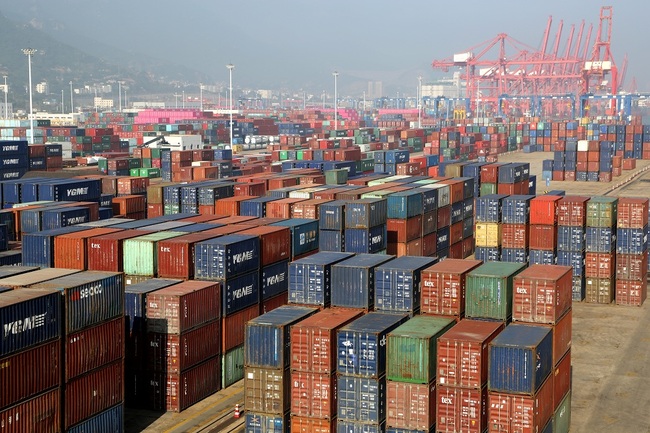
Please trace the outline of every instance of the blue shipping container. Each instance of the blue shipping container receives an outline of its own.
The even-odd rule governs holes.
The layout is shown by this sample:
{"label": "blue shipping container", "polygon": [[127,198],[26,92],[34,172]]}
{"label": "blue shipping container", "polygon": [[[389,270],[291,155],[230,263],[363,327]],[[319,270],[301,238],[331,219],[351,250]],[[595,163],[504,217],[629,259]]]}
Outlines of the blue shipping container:
{"label": "blue shipping container", "polygon": [[54,267],[54,239],[57,235],[72,233],[89,229],[87,227],[79,226],[71,226],[58,229],[47,230],[31,233],[25,233],[22,238],[22,265],[27,266]]}
{"label": "blue shipping container", "polygon": [[124,432],[124,407],[122,403],[117,405],[94,416],[66,430],[66,433],[120,433]]}
{"label": "blue shipping container", "polygon": [[342,200],[338,200],[322,204],[319,209],[320,215],[320,230],[333,230],[342,231],[345,227],[345,206],[346,202]]}
{"label": "blue shipping container", "polygon": [[261,280],[261,299],[266,300],[280,294],[288,291],[289,283],[289,260],[278,262],[262,268],[260,276]]}
{"label": "blue shipping container", "polygon": [[502,204],[502,222],[508,224],[526,224],[529,222],[530,206],[530,202],[534,196],[532,195],[514,195],[504,198]]}
{"label": "blue shipping container", "polygon": [[546,327],[518,324],[509,324],[489,345],[489,355],[488,388],[492,391],[529,395],[533,396],[553,370],[553,345],[552,330]]}
{"label": "blue shipping container", "polygon": [[617,254],[642,254],[647,250],[648,244],[648,227],[647,225],[643,228],[618,228],[616,232],[616,250]]}
{"label": "blue shipping container", "polygon": [[354,256],[350,253],[334,252],[320,252],[305,258],[294,261],[289,265],[289,288],[288,299],[290,303],[322,306],[326,307],[330,305],[331,297],[331,267],[334,264]]}
{"label": "blue shipping container", "polygon": [[332,282],[331,301],[331,305],[336,307],[359,308],[370,311],[374,308],[375,278],[376,267],[393,259],[395,256],[380,254],[358,254],[353,257],[338,263],[332,266],[331,275]]}
{"label": "blue shipping container", "polygon": [[246,433],[285,433],[290,431],[290,415],[288,412],[285,416],[263,414],[251,412],[246,412]]}
{"label": "blue shipping container", "polygon": [[245,357],[244,366],[278,369],[288,368],[290,361],[290,326],[314,314],[319,309],[305,307],[286,305],[273,310],[247,322],[245,329]]}
{"label": "blue shipping container", "polygon": [[101,179],[86,179],[80,180],[73,179],[69,180],[60,180],[54,184],[39,184],[39,200],[47,200],[60,201],[64,200],[85,201],[97,201],[101,194]]}
{"label": "blue shipping container", "polygon": [[387,217],[389,218],[406,219],[423,213],[423,197],[421,192],[416,190],[410,190],[408,191],[403,191],[392,194],[387,197]]}
{"label": "blue shipping container", "polygon": [[260,302],[260,275],[258,270],[252,272],[227,278],[221,281],[222,304],[222,316],[229,316],[236,312],[256,304]]}
{"label": "blue shipping container", "polygon": [[557,249],[563,251],[580,252],[585,250],[585,235],[586,233],[584,227],[580,226],[557,226],[558,233],[557,236]]}
{"label": "blue shipping container", "polygon": [[281,226],[290,228],[292,239],[292,258],[316,250],[319,244],[318,240],[319,228],[319,221],[310,219],[293,218],[288,220],[277,222],[270,225],[275,226]]}
{"label": "blue shipping container", "polygon": [[225,280],[234,276],[259,269],[260,262],[259,252],[259,236],[250,235],[233,234],[195,243],[195,273],[196,279],[211,280]]}
{"label": "blue shipping container", "polygon": [[386,417],[386,379],[383,375],[380,379],[374,378],[358,377],[343,375],[338,376],[337,390],[338,420],[367,423],[380,423],[384,421]]}
{"label": "blue shipping container", "polygon": [[375,269],[375,307],[376,311],[417,313],[420,309],[421,277],[421,271],[437,262],[437,258],[406,256],[402,256],[381,265]]}
{"label": "blue shipping container", "polygon": [[501,252],[501,261],[505,262],[518,263],[528,263],[528,249],[503,248]]}
{"label": "blue shipping container", "polygon": [[320,230],[319,235],[319,250],[324,251],[341,252],[345,251],[345,231],[327,230]]}
{"label": "blue shipping container", "polygon": [[65,208],[51,209],[47,209],[42,212],[42,230],[49,230],[66,227],[90,221],[90,215],[89,208],[85,207],[63,207]]}
{"label": "blue shipping container", "polygon": [[346,252],[357,253],[377,253],[386,249],[387,247],[387,224],[383,224],[367,229],[360,228],[358,229],[346,228],[344,233],[345,237],[345,243],[344,248]]}
{"label": "blue shipping container", "polygon": [[385,427],[385,423],[374,424],[370,424],[363,422],[355,422],[338,419],[336,423],[336,431],[340,433],[384,433],[386,429]]}
{"label": "blue shipping container", "polygon": [[609,227],[586,227],[586,239],[585,250],[588,252],[598,252],[609,253],[615,250],[616,246],[616,229]]}
{"label": "blue shipping container", "polygon": [[387,219],[387,199],[361,199],[353,202],[348,202],[345,211],[345,228],[369,228],[385,224]]}
{"label": "blue shipping container", "polygon": [[351,375],[378,378],[385,375],[386,369],[386,335],[408,319],[408,314],[391,314],[371,312],[351,323],[339,329],[337,335],[337,372],[342,375]]}
{"label": "blue shipping container", "polygon": [[556,260],[555,251],[545,250],[535,250],[531,249],[529,252],[529,265],[536,264],[543,264],[547,265],[551,264],[556,264]]}
{"label": "blue shipping container", "polygon": [[[492,261],[500,261],[501,251],[499,247],[475,247],[475,259],[485,261],[483,262]],[[443,258],[438,254],[440,260]]]}

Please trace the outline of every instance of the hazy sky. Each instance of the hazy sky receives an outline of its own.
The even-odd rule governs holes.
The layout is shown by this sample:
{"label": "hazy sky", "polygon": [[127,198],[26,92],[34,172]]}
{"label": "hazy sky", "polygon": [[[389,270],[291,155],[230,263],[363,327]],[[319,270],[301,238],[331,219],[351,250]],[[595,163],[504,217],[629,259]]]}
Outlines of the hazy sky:
{"label": "hazy sky", "polygon": [[234,80],[241,85],[258,87],[333,88],[332,71],[338,70],[341,89],[353,92],[367,80],[382,80],[386,89],[414,92],[420,73],[426,81],[443,75],[431,69],[431,62],[462,52],[504,33],[534,48],[540,47],[549,16],[553,18],[548,50],[552,48],[560,21],[564,23],[560,46],[565,46],[572,23],[576,27],[574,40],[582,20],[594,26],[591,42],[595,41],[601,5],[613,5],[612,54],[620,69],[625,53],[629,56],[626,84],[635,76],[639,91],[650,91],[650,86],[647,23],[650,16],[650,1],[634,0],[604,2],[591,0],[487,1],[483,0],[447,1],[330,0],[326,1],[292,0],[257,1],[245,0],[216,1],[212,0],[0,0],[0,12],[12,18],[17,15],[46,26],[59,25],[67,34],[116,46],[133,53],[144,53],[153,57],[168,58],[206,72],[207,76],[216,81],[228,79],[227,62],[235,63]]}

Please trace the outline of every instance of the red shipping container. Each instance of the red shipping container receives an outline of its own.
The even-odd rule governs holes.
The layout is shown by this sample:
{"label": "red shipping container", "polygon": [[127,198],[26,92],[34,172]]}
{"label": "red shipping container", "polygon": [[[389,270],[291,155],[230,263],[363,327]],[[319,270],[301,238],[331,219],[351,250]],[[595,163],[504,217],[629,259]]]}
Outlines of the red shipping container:
{"label": "red shipping container", "polygon": [[248,196],[263,197],[266,193],[266,182],[253,182],[249,183],[239,183],[234,185],[234,196]]}
{"label": "red shipping container", "polygon": [[117,180],[117,195],[125,195],[142,194],[146,193],[148,187],[151,179],[144,177],[119,177]]}
{"label": "red shipping container", "polygon": [[[147,218],[153,218],[158,217],[164,215],[164,209],[163,204],[149,203],[148,202],[147,207],[146,214]],[[202,214],[207,212],[201,212],[201,208],[200,210],[201,215]],[[213,206],[211,206],[213,213]]]}
{"label": "red shipping container", "polygon": [[124,357],[125,353],[124,318],[120,317],[102,324],[87,328],[72,334],[68,334],[64,342],[65,365],[64,378],[66,382],[83,374]]}
{"label": "red shipping container", "polygon": [[116,197],[112,199],[112,208],[114,215],[124,215],[139,212],[145,211],[148,209],[146,203],[146,196],[142,195],[123,195],[125,196]]}
{"label": "red shipping container", "polygon": [[488,392],[488,422],[489,432],[508,433],[536,433],[541,432],[553,414],[553,380],[550,376],[540,388],[534,397],[522,395],[493,392]]}
{"label": "red shipping container", "polygon": [[259,237],[260,241],[260,266],[266,266],[284,260],[289,259],[291,255],[291,233],[288,227],[264,226],[252,228],[239,232],[239,234],[255,235]]}
{"label": "red shipping container", "polygon": [[305,319],[291,327],[291,355],[290,366],[291,370],[327,374],[336,371],[337,351],[337,344],[336,335],[339,328],[346,325],[362,315],[361,310],[355,310],[336,308],[321,311]]}
{"label": "red shipping container", "polygon": [[221,319],[221,351],[224,353],[244,343],[245,333],[245,326],[246,322],[260,316],[260,307],[257,305],[253,305],[237,312],[231,315],[226,316]]}
{"label": "red shipping container", "polygon": [[617,228],[644,228],[648,223],[648,213],[650,200],[647,198],[636,198],[622,197],[618,199],[617,213]]}
{"label": "red shipping container", "polygon": [[529,241],[528,237],[529,233],[529,226],[526,224],[501,224],[501,248],[509,248],[526,249],[529,245]]}
{"label": "red shipping container", "polygon": [[483,261],[477,260],[464,260],[449,258],[441,262],[433,265],[425,269],[421,272],[421,310],[422,314],[446,315],[452,316],[463,316],[465,309],[465,281],[467,273],[481,265]]}
{"label": "red shipping container", "polygon": [[147,304],[146,313],[149,332],[180,333],[219,318],[221,313],[221,295],[220,284],[216,282],[200,281],[191,280],[158,290],[147,295]]}
{"label": "red shipping container", "polygon": [[221,224],[228,224],[226,225],[235,224],[240,224],[245,223],[254,222],[259,218],[252,216],[224,215],[226,216],[215,216],[215,219],[219,218],[218,222]]}
{"label": "red shipping container", "polygon": [[553,364],[556,365],[559,360],[570,350],[572,343],[572,309],[570,309],[559,319],[558,319],[556,324],[538,324],[551,329],[553,334],[552,338],[553,346]]}
{"label": "red shipping container", "polygon": [[573,271],[572,267],[566,266],[532,264],[513,278],[513,304],[512,321],[555,324],[571,306],[572,299]]}
{"label": "red shipping container", "polygon": [[642,254],[617,254],[615,258],[616,264],[616,277],[618,280],[645,281],[647,277],[648,263],[648,252],[646,251]]}
{"label": "red shipping container", "polygon": [[439,338],[437,344],[437,381],[440,386],[480,389],[487,383],[488,373],[488,344],[504,329],[505,323],[464,319]]}
{"label": "red shipping container", "polygon": [[449,238],[450,244],[454,244],[463,240],[463,223],[464,222],[460,221],[458,222],[450,225],[450,233]]}
{"label": "red shipping container", "polygon": [[586,207],[590,197],[574,196],[564,196],[558,201],[557,212],[557,219],[558,225],[565,226],[584,226],[586,222]]}
{"label": "red shipping container", "polygon": [[72,233],[59,235],[54,238],[54,267],[59,268],[75,269],[84,270],[88,269],[88,239],[94,237],[123,231],[119,229],[103,228],[90,229]]}
{"label": "red shipping container", "polygon": [[642,306],[647,297],[647,280],[640,281],[616,280],[616,286],[615,301],[617,305],[625,305]]}
{"label": "red shipping container", "polygon": [[196,243],[221,236],[218,234],[212,233],[212,229],[207,231],[185,235],[174,238],[158,241],[158,276],[162,278],[171,278],[192,279],[194,276],[194,269],[195,261],[194,248]]}
{"label": "red shipping container", "polygon": [[557,249],[557,231],[554,225],[531,224],[529,227],[529,245],[530,249],[543,250],[547,250],[551,251]]}
{"label": "red shipping container", "polygon": [[337,389],[337,378],[336,374],[328,373],[324,374],[299,371],[291,371],[291,416],[298,416],[318,418],[331,420],[337,416],[337,407],[336,403]]}
{"label": "red shipping container", "polygon": [[625,170],[632,170],[636,168],[636,160],[634,159],[624,158],[622,161],[622,169]]}
{"label": "red shipping container", "polygon": [[422,256],[433,256],[436,254],[437,244],[437,237],[435,232],[426,235],[422,237]]}
{"label": "red shipping container", "polygon": [[437,209],[437,228],[440,228],[448,226],[451,224],[451,206],[450,205],[446,206],[442,206]]}
{"label": "red shipping container", "polygon": [[7,409],[0,411],[0,423],[3,433],[57,433],[61,431],[60,419],[61,395],[59,388],[55,389],[45,393]]}
{"label": "red shipping container", "polygon": [[464,253],[463,245],[462,241],[449,245],[448,255],[447,258],[458,259],[462,259],[464,258],[463,251]]}
{"label": "red shipping container", "polygon": [[148,368],[154,371],[173,373],[179,373],[221,353],[220,334],[221,322],[216,320],[180,334],[148,333],[146,342],[148,353],[147,358],[149,363]]}
{"label": "red shipping container", "polygon": [[498,183],[498,168],[505,163],[494,163],[492,164],[488,164],[481,167],[480,178],[481,182],[492,183]]}
{"label": "red shipping container", "polygon": [[419,238],[422,234],[422,215],[418,215],[407,219],[395,219],[391,218],[387,219],[387,239],[388,243],[406,242]]}
{"label": "red shipping container", "polygon": [[422,242],[421,238],[416,239],[405,243],[400,242],[396,243],[388,243],[386,251],[390,255],[396,255],[397,257],[408,256],[422,256]]}
{"label": "red shipping container", "polygon": [[296,218],[319,219],[319,211],[320,205],[332,201],[331,199],[311,199],[299,203],[295,203],[292,209],[292,213],[291,218]]}
{"label": "red shipping container", "polygon": [[151,233],[150,231],[142,230],[123,230],[123,231],[92,237],[87,240],[87,256],[88,270],[115,272],[123,272],[123,240]]}
{"label": "red shipping container", "polygon": [[437,214],[437,210],[434,210],[423,214],[422,219],[422,235],[425,236],[434,233],[437,229],[438,218]]}
{"label": "red shipping container", "polygon": [[9,407],[17,402],[36,395],[52,388],[60,386],[61,382],[60,374],[61,368],[61,341],[57,339],[0,359],[0,397],[0,409]]}
{"label": "red shipping container", "polygon": [[332,420],[302,417],[295,416],[291,418],[291,433],[336,433],[336,419]]}
{"label": "red shipping container", "polygon": [[151,409],[180,412],[192,405],[219,391],[221,387],[221,357],[217,356],[181,373],[166,373],[152,372],[149,384],[149,394],[151,398]]}
{"label": "red shipping container", "polygon": [[601,171],[599,174],[598,178],[600,182],[612,182],[613,172],[606,172]]}
{"label": "red shipping container", "polygon": [[66,429],[123,401],[124,391],[124,367],[123,360],[121,359],[77,378],[73,379],[66,384],[64,394],[65,405],[63,426]]}
{"label": "red shipping container", "polygon": [[240,211],[240,202],[245,200],[249,200],[257,197],[247,196],[236,196],[234,197],[229,197],[217,199],[215,202],[215,215],[220,216],[238,216]]}
{"label": "red shipping container", "polygon": [[471,236],[471,237],[463,239],[463,257],[466,258],[474,254],[475,248],[475,240],[473,236]]}
{"label": "red shipping container", "polygon": [[441,433],[483,433],[487,427],[487,385],[480,389],[471,389],[446,386],[439,386],[437,391],[436,424],[436,432]]}
{"label": "red shipping container", "polygon": [[299,202],[306,201],[305,199],[299,198],[287,198],[273,201],[266,204],[266,216],[268,217],[289,219],[291,216],[293,205]]}
{"label": "red shipping container", "polygon": [[436,383],[435,380],[428,384],[420,384],[388,381],[386,393],[386,426],[414,430],[429,431],[436,422]]}
{"label": "red shipping container", "polygon": [[553,411],[555,411],[571,388],[572,377],[571,358],[571,352],[569,351],[554,367],[552,371],[552,377],[554,382]]}
{"label": "red shipping container", "polygon": [[616,270],[616,257],[614,252],[608,253],[585,252],[585,277],[602,278],[609,278],[615,274]]}
{"label": "red shipping container", "polygon": [[530,203],[530,224],[553,225],[557,222],[557,209],[559,201],[563,196],[547,195],[541,195],[543,196],[538,196],[532,199]]}
{"label": "red shipping container", "polygon": [[284,292],[270,298],[264,300],[259,304],[260,308],[260,314],[264,314],[275,309],[288,304],[288,291]]}

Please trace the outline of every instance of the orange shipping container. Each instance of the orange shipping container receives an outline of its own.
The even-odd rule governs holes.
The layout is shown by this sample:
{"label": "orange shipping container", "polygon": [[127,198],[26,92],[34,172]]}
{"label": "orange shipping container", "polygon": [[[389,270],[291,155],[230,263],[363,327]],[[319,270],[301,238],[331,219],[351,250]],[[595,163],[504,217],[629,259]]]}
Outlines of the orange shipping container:
{"label": "orange shipping container", "polygon": [[54,260],[54,267],[59,268],[77,269],[84,270],[88,269],[88,254],[89,248],[88,239],[99,236],[123,231],[119,229],[103,228],[96,228],[60,235],[55,237],[54,242],[54,249],[55,253]]}

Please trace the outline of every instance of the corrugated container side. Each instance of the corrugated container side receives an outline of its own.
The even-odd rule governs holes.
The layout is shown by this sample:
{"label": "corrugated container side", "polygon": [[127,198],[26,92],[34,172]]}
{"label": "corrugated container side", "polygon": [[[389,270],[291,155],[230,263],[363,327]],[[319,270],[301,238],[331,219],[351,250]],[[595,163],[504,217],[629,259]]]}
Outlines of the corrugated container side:
{"label": "corrugated container side", "polygon": [[232,314],[222,317],[222,338],[221,349],[223,353],[244,344],[245,336],[244,330],[247,322],[259,316],[260,314],[260,310],[258,305],[253,305]]}
{"label": "corrugated container side", "polygon": [[122,433],[124,430],[124,404],[119,404],[95,416],[72,427],[65,432],[67,433]]}
{"label": "corrugated container side", "polygon": [[414,430],[429,431],[436,423],[436,409],[437,393],[435,380],[428,384],[420,384],[406,383],[391,381],[387,381],[386,410],[387,411],[386,422],[387,426]]}
{"label": "corrugated container side", "polygon": [[[0,356],[5,356],[45,342],[60,338],[63,319],[61,315],[61,295],[55,291],[36,291],[24,289],[4,293],[0,298],[0,321],[3,325],[3,337],[0,341]],[[19,275],[12,278],[19,278]]]}
{"label": "corrugated container side", "polygon": [[296,416],[291,417],[291,433],[334,433],[336,430],[336,419],[331,420]]}
{"label": "corrugated container side", "polygon": [[513,282],[513,310],[512,317],[513,321],[540,323],[555,323],[571,307],[572,297],[573,274],[572,267],[552,265],[532,265],[514,277]]}
{"label": "corrugated container side", "polygon": [[571,390],[572,378],[571,351],[568,351],[563,358],[557,361],[557,365],[555,365],[551,374],[551,378],[554,382],[553,387],[553,406],[554,410],[558,408],[564,398]]}
{"label": "corrugated container side", "polygon": [[368,228],[378,226],[386,223],[387,215],[387,199],[362,199],[353,202],[349,202],[346,204],[345,215],[345,228]]}
{"label": "corrugated container side", "polygon": [[247,322],[245,330],[245,366],[268,368],[287,368],[290,363],[290,326],[315,313],[318,309],[296,306],[283,306]]}
{"label": "corrugated container side", "polygon": [[421,271],[426,268],[436,263],[437,258],[431,258],[407,256],[403,256],[381,265],[376,268],[375,272],[376,276],[375,289],[375,309],[391,312],[417,312],[420,310],[421,286]]}
{"label": "corrugated container side", "polygon": [[[371,423],[373,424],[349,421],[338,419],[336,425],[337,432],[350,433],[384,433],[386,430],[385,422],[379,423]],[[411,432],[398,432],[401,433],[413,433]]]}
{"label": "corrugated container side", "polygon": [[196,243],[219,236],[215,234],[203,233],[194,233],[158,242],[157,261],[158,276],[164,278],[174,278],[191,279],[194,277],[195,260],[195,254],[194,247]]}
{"label": "corrugated container side", "polygon": [[367,424],[375,424],[382,423],[386,417],[386,378],[382,377],[378,379],[374,378],[366,378],[349,376],[339,374],[338,379],[337,401],[338,403],[338,421],[344,421],[360,422]]}
{"label": "corrugated container side", "polygon": [[88,264],[88,269],[97,271],[120,272],[124,271],[123,260],[123,240],[138,237],[150,233],[143,230],[132,229],[91,238],[87,240]]}
{"label": "corrugated container side", "polygon": [[54,240],[54,267],[85,270],[88,268],[88,244],[87,239],[92,237],[122,231],[118,229],[102,228],[97,228],[80,232],[57,236]]}
{"label": "corrugated container side", "polygon": [[247,433],[287,433],[289,430],[291,422],[289,414],[279,416],[273,415],[250,412],[247,411],[246,416],[245,427]]}
{"label": "corrugated container side", "polygon": [[252,235],[259,236],[260,240],[260,266],[266,266],[284,260],[290,259],[291,253],[291,233],[288,228],[278,227],[263,226],[238,232],[243,235]]}
{"label": "corrugated container side", "polygon": [[479,389],[486,385],[488,377],[488,345],[505,327],[504,323],[466,319],[461,321],[438,339],[437,352],[437,380],[439,385],[453,387]]}
{"label": "corrugated container side", "polygon": [[65,382],[101,366],[117,360],[123,358],[125,353],[124,324],[124,318],[119,318],[67,335],[64,341],[65,369],[64,376]]}
{"label": "corrugated container side", "polygon": [[61,341],[57,339],[30,349],[25,350],[7,357],[0,358],[0,382],[2,386],[0,390],[0,409],[8,407],[19,401],[26,399],[60,385],[60,374],[61,368],[60,349]]}
{"label": "corrugated container side", "polygon": [[374,305],[375,273],[376,267],[393,259],[395,256],[388,255],[366,254],[358,254],[353,257],[344,261],[339,262],[332,267],[332,287],[331,300],[332,306],[352,308],[361,308],[367,310],[373,309]]}
{"label": "corrugated container side", "polygon": [[195,275],[197,279],[212,280],[221,280],[238,275],[253,271],[258,269],[260,265],[259,248],[259,236],[233,234],[197,243],[195,246]]}
{"label": "corrugated container side", "polygon": [[535,395],[553,369],[553,350],[552,333],[550,329],[538,326],[511,324],[494,339],[489,346],[489,366],[488,387],[490,391],[505,392],[517,394]]}
{"label": "corrugated container side", "polygon": [[64,392],[64,420],[63,424],[66,429],[123,401],[124,395],[124,367],[123,360],[119,360],[97,369],[87,374],[72,380],[66,384]]}
{"label": "corrugated container side", "polygon": [[336,418],[337,414],[336,400],[337,380],[337,375],[329,373],[323,374],[310,372],[292,371],[291,373],[290,388],[284,391],[290,393],[290,404],[292,416],[296,416],[311,417],[330,420]]}
{"label": "corrugated container side", "polygon": [[291,409],[291,375],[288,369],[270,369],[246,366],[244,374],[244,388],[245,406],[248,411],[270,414],[282,415]]}
{"label": "corrugated container side", "polygon": [[349,253],[333,252],[320,252],[306,258],[294,261],[289,264],[289,301],[293,303],[302,304],[326,306],[330,306],[331,294],[331,269],[332,265],[353,256]]}
{"label": "corrugated container side", "polygon": [[481,260],[475,260],[447,259],[423,270],[421,274],[422,283],[421,302],[421,310],[422,314],[452,315],[457,316],[463,315],[465,310],[465,305],[466,277],[469,272],[482,264]]}
{"label": "corrugated container side", "polygon": [[289,285],[289,261],[286,260],[263,267],[260,272],[261,286],[261,300],[266,300],[280,294],[288,291]]}
{"label": "corrugated container side", "polygon": [[60,417],[61,407],[61,391],[57,388],[14,406],[5,410],[0,411],[0,424],[7,433],[41,432],[50,433],[56,433],[60,431],[61,427]]}
{"label": "corrugated container side", "polygon": [[244,345],[242,345],[231,349],[224,353],[222,357],[222,365],[221,384],[222,388],[228,387],[240,380],[244,379]]}
{"label": "corrugated container side", "polygon": [[571,421],[571,391],[569,391],[556,410],[553,416],[552,425],[553,425],[552,430],[555,433],[569,433],[570,429]]}
{"label": "corrugated container side", "polygon": [[455,433],[459,432],[476,433],[482,433],[487,431],[488,412],[487,402],[488,398],[487,391],[487,386],[477,389],[460,388],[449,386],[438,386],[437,390],[436,421],[436,431],[440,433]]}
{"label": "corrugated container side", "polygon": [[150,293],[147,297],[147,308],[146,312],[149,332],[179,333],[220,317],[220,284],[215,282],[187,281]]}
{"label": "corrugated container side", "polygon": [[126,239],[123,242],[123,268],[125,273],[131,275],[157,276],[158,268],[158,245],[160,241],[185,235],[186,234],[181,232],[161,231],[134,238]]}
{"label": "corrugated container side", "polygon": [[259,303],[260,299],[260,276],[258,271],[254,271],[249,273],[229,278],[221,282],[221,309],[221,315],[225,317],[242,309]]}

